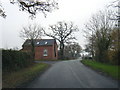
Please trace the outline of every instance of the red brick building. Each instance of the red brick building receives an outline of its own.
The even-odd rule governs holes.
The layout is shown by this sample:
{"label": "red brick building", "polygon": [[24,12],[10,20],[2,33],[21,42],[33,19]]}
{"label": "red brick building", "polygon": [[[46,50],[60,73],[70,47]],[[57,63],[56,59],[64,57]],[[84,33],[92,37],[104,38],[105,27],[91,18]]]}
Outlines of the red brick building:
{"label": "red brick building", "polygon": [[[34,39],[35,51],[35,60],[56,60],[58,57],[58,51],[57,44],[55,39]],[[31,40],[29,39],[27,39],[22,46],[22,48],[23,46],[22,51],[29,52],[31,51]]]}

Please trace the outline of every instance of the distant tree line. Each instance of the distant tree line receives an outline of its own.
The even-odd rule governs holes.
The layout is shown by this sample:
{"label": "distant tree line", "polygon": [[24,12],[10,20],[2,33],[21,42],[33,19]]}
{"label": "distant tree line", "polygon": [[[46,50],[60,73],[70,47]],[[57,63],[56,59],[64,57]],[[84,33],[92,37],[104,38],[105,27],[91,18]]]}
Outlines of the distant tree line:
{"label": "distant tree line", "polygon": [[65,52],[64,57],[64,59],[76,59],[80,57],[80,53],[82,49],[82,48],[78,43],[74,42],[75,43],[72,43],[65,45],[64,54]]}

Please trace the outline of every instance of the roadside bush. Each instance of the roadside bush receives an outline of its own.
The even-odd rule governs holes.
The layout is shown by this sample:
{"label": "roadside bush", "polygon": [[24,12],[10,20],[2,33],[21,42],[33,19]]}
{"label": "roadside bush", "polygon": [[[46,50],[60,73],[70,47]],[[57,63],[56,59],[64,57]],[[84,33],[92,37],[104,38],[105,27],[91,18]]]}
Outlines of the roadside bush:
{"label": "roadside bush", "polygon": [[10,71],[8,72],[12,71],[16,71],[20,69],[28,66],[32,63],[30,58],[30,54],[25,52],[22,52],[14,50],[2,50],[2,68],[3,72],[5,72]]}
{"label": "roadside bush", "polygon": [[113,50],[109,51],[108,55],[109,57],[109,62],[112,64],[116,65],[120,65],[119,61],[118,60],[118,55],[119,55],[118,51],[111,51]]}

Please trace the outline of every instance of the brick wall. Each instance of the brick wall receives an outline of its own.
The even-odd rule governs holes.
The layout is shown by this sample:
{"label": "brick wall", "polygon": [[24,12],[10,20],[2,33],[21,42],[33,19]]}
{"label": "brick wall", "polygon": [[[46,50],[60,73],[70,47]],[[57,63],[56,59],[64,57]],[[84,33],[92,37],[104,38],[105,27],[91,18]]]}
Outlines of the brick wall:
{"label": "brick wall", "polygon": [[[48,45],[44,46],[46,45],[42,46],[36,46],[35,49],[35,60],[54,60],[58,59],[58,48],[56,43],[52,45]],[[23,49],[21,51],[27,52],[31,52],[31,46],[23,46]],[[43,56],[43,53],[44,49],[47,49],[48,53],[48,56]],[[55,57],[55,53],[56,51],[56,55]]]}
{"label": "brick wall", "polygon": [[[58,57],[57,53],[58,55],[57,47],[55,44],[56,52],[56,58],[55,56],[54,49],[54,45],[52,46],[39,46],[35,47],[35,60],[56,60]],[[48,55],[47,56],[43,56],[44,49],[46,49],[48,51]]]}

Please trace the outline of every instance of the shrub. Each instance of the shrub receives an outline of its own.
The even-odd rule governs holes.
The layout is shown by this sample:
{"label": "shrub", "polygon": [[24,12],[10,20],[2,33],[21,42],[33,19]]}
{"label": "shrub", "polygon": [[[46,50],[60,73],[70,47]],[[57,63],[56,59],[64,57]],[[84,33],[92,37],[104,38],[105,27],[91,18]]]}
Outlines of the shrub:
{"label": "shrub", "polygon": [[108,55],[109,57],[109,62],[112,64],[116,65],[120,65],[119,61],[118,60],[118,55],[119,57],[118,53],[119,55],[118,51],[111,51],[113,50],[109,51]]}

